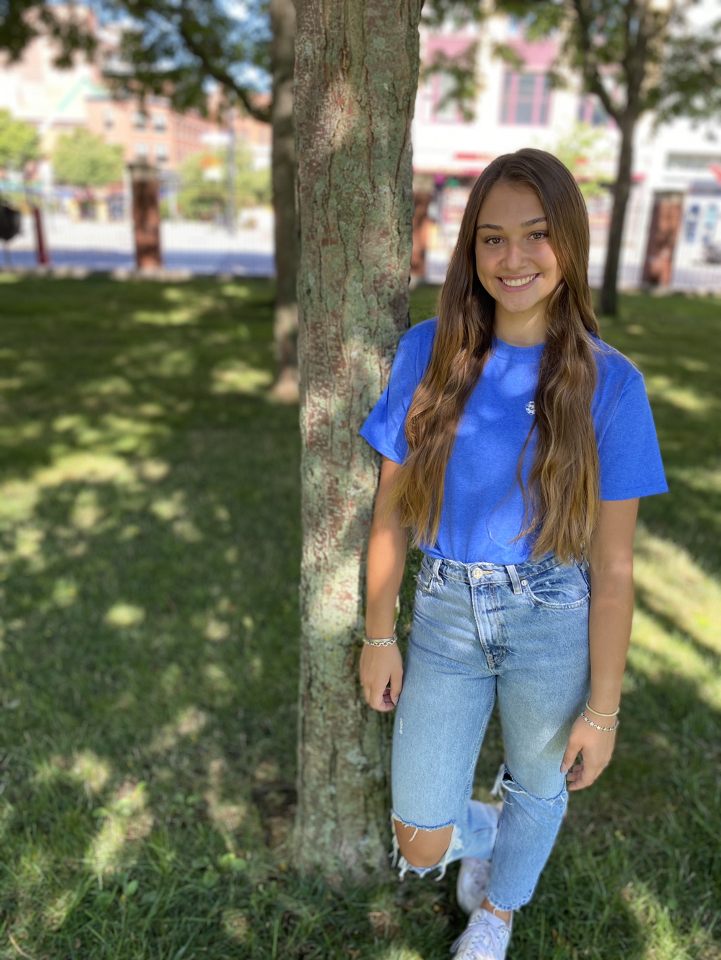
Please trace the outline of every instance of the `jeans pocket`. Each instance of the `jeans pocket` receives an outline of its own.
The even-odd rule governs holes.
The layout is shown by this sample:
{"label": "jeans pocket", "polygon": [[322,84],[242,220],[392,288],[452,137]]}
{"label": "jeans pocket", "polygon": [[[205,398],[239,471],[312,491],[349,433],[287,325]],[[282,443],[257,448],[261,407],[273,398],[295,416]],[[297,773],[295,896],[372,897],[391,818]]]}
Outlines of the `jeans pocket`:
{"label": "jeans pocket", "polygon": [[589,567],[587,559],[577,564],[587,586],[590,591],[591,584]]}
{"label": "jeans pocket", "polygon": [[578,563],[574,562],[570,564],[560,564],[544,570],[535,575],[531,574],[525,580],[524,586],[533,604],[541,608],[562,609],[571,609],[586,604],[590,596],[590,588],[586,574]]}
{"label": "jeans pocket", "polygon": [[434,595],[442,584],[442,580],[438,575],[434,574],[433,563],[425,554],[416,578],[417,588],[416,592],[422,596],[429,597]]}

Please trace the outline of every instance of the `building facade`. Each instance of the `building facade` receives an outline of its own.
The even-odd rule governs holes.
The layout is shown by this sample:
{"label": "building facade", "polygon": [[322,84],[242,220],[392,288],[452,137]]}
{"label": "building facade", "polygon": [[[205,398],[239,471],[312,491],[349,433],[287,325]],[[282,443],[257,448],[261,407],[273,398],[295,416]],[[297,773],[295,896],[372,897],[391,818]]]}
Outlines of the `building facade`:
{"label": "building facade", "polygon": [[[193,110],[181,113],[174,110],[166,98],[150,97],[142,105],[135,100],[114,98],[104,81],[101,67],[77,54],[70,69],[57,69],[53,63],[56,50],[50,39],[40,36],[30,43],[18,63],[0,63],[4,79],[0,87],[0,108],[5,108],[15,117],[35,126],[39,133],[44,157],[36,172],[37,188],[48,196],[58,195],[52,171],[51,156],[57,137],[79,128],[89,129],[109,144],[122,146],[125,163],[144,162],[157,166],[167,183],[172,183],[184,161],[191,155],[215,150],[229,139],[229,127]],[[249,150],[255,170],[270,167],[271,126],[234,112],[232,130],[235,141]],[[88,24],[100,37],[101,60],[112,55],[118,44],[118,36],[100,28],[91,10],[84,12]],[[128,184],[119,184],[97,194],[124,194]],[[259,106],[267,104],[268,95],[258,97]],[[69,191],[59,191],[64,197]]]}
{"label": "building facade", "polygon": [[[421,33],[422,63],[432,63],[437,56],[453,59],[473,54],[480,83],[471,118],[466,120],[457,106],[443,102],[451,81],[443,75],[432,75],[419,85],[413,128],[416,228],[414,242],[414,273],[432,281],[442,281],[458,231],[461,216],[473,181],[494,157],[529,145],[561,154],[582,136],[593,141],[593,156],[585,158],[600,182],[613,184],[620,134],[597,98],[584,93],[578,76],[567,74],[565,88],[552,88],[549,71],[557,67],[561,40],[552,37],[533,43],[526,41],[520,21],[510,16],[492,16],[481,25],[454,32]],[[633,181],[623,237],[619,287],[659,286],[683,289],[721,289],[721,126],[708,124],[695,129],[686,121],[678,121],[653,132],[651,116],[640,121],[636,135]],[[590,275],[593,286],[601,282],[612,199],[608,188],[600,197],[587,200],[591,225]],[[506,45],[517,53],[525,65],[520,70],[493,54],[496,44]],[[585,179],[582,157],[573,171],[579,180]]]}

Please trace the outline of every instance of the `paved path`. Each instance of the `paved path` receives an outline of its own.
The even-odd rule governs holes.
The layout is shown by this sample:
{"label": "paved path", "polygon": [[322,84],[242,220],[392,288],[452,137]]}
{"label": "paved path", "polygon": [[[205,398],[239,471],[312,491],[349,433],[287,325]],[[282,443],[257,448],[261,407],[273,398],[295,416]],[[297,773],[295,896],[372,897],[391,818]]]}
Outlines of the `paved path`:
{"label": "paved path", "polygon": [[[238,230],[231,234],[224,226],[210,223],[175,221],[163,221],[161,228],[161,246],[164,269],[201,275],[230,274],[245,276],[273,276],[275,270],[273,250],[273,224],[271,210],[261,209],[244,211]],[[130,221],[103,223],[87,221],[75,222],[64,216],[48,215],[45,221],[46,240],[52,267],[99,271],[131,271],[135,266],[133,241]],[[34,230],[29,218],[24,218],[22,232],[9,246],[11,266],[23,269],[36,267]]]}
{"label": "paved path", "polygon": [[[179,221],[163,221],[161,228],[161,245],[164,270],[194,275],[229,275],[263,277],[274,277],[273,214],[269,208],[255,208],[242,211],[238,229],[231,234],[224,226],[210,223]],[[132,272],[135,268],[133,241],[130,222],[97,223],[85,221],[75,222],[64,216],[47,215],[45,225],[51,266],[63,270]],[[674,265],[673,290],[701,293],[721,292],[721,266],[695,262]],[[24,218],[22,234],[10,244],[11,265],[20,269],[31,269],[36,266],[34,232],[29,219]],[[427,281],[441,284],[445,279],[448,255],[440,251],[430,251],[427,260]],[[620,289],[637,289],[642,265],[625,263],[619,279]],[[592,286],[600,287],[603,265],[603,250],[592,247],[589,277]]]}
{"label": "paved path", "polygon": [[[214,275],[218,274],[259,277],[273,277],[275,272],[274,258],[272,254],[245,252],[232,252],[197,250],[166,250],[163,259],[163,268],[170,272],[184,272],[194,275]],[[135,267],[134,256],[130,253],[84,249],[52,248],[50,268],[75,268],[92,272],[132,271]],[[11,266],[24,270],[31,269],[37,266],[34,252],[26,251],[11,252]]]}

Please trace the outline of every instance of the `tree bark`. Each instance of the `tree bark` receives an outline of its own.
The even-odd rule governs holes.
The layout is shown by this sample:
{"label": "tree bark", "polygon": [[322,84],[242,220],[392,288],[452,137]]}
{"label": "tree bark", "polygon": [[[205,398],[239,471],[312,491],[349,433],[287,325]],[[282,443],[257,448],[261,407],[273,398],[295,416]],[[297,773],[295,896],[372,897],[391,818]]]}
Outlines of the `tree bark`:
{"label": "tree bark", "polygon": [[271,393],[282,402],[298,402],[298,364],[297,351],[298,317],[296,284],[297,280],[298,238],[296,183],[297,178],[293,105],[293,83],[296,16],[293,0],[269,0],[272,33],[271,54],[273,77],[271,114],[272,132],[272,183],[274,218],[274,246],[276,273],[276,293],[274,313],[274,344],[276,364],[276,376]]}
{"label": "tree bark", "polygon": [[303,872],[315,871],[335,885],[345,876],[360,881],[387,865],[390,839],[387,784],[388,718],[366,708],[357,679],[358,642],[363,634],[364,557],[378,477],[378,460],[356,432],[382,390],[399,334],[407,328],[412,210],[411,125],[419,71],[419,23],[422,0],[367,0],[297,0],[295,105],[300,232],[299,291],[300,404],[303,542],[300,591],[301,629],[298,754],[298,808],[293,840],[295,864]]}
{"label": "tree bark", "polygon": [[617,297],[618,271],[621,257],[623,232],[631,184],[633,161],[633,142],[635,121],[624,117],[621,124],[621,141],[618,158],[616,177],[614,188],[611,221],[609,229],[602,286],[599,306],[601,315],[616,316],[618,308]]}

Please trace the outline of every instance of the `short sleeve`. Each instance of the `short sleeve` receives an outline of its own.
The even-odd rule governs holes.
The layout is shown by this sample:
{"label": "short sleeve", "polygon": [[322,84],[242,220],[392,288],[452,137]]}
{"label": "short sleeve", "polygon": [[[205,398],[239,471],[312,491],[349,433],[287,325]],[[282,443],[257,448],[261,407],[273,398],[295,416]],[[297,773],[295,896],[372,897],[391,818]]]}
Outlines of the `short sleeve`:
{"label": "short sleeve", "polygon": [[600,500],[621,500],[669,492],[657,438],[653,416],[642,375],[637,373],[624,386],[610,421],[604,431],[599,443],[600,483]]}
{"label": "short sleeve", "polygon": [[405,419],[414,393],[423,373],[418,368],[419,338],[417,328],[412,328],[403,334],[398,343],[387,386],[365,420],[358,432],[372,447],[384,456],[398,463],[402,463],[406,456],[408,448],[404,432]]}

